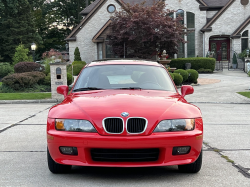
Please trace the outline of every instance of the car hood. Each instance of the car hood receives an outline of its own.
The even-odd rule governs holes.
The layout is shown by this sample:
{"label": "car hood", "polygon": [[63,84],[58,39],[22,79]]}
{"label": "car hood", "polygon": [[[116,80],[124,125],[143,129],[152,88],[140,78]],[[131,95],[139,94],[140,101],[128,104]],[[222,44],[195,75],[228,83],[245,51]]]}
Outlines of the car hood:
{"label": "car hood", "polygon": [[121,112],[128,112],[130,117],[142,117],[148,119],[148,125],[147,129],[142,135],[146,135],[154,130],[156,126],[161,120],[168,119],[198,118],[201,117],[200,110],[195,106],[188,103],[177,93],[164,91],[130,90],[103,90],[99,91],[90,91],[71,94],[61,103],[51,108],[48,117],[51,118],[74,119],[82,119],[89,120],[95,127],[100,134],[107,135],[104,130],[102,124],[102,119],[109,117],[122,117],[126,122],[126,117],[121,116]]}

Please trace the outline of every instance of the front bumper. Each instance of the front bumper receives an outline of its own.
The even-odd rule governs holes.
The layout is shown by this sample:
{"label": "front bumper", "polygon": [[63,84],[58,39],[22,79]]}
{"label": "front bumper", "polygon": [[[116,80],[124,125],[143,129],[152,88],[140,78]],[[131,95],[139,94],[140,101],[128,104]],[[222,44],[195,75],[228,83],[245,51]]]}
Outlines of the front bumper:
{"label": "front bumper", "polygon": [[[202,129],[196,129],[192,131],[179,132],[157,133],[153,133],[148,136],[102,136],[97,133],[86,133],[72,132],[58,131],[54,129],[47,128],[47,136],[48,148],[51,155],[55,162],[68,165],[89,166],[121,167],[138,167],[159,166],[176,165],[189,164],[195,162],[199,155],[201,151],[203,139],[203,133]],[[157,161],[138,162],[113,162],[93,161],[90,150],[94,148],[113,149],[144,149],[157,148],[160,150],[159,157]],[[66,146],[77,147],[78,151],[78,156],[65,155],[61,154],[59,150],[59,146]],[[173,148],[178,146],[191,146],[191,149],[189,153],[185,155],[172,155]]]}

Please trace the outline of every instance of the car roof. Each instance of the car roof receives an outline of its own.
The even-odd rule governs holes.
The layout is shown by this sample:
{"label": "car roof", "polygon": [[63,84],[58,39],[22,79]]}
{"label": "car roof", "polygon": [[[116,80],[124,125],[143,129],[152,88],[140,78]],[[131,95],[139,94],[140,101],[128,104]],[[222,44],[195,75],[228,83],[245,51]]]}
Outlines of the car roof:
{"label": "car roof", "polygon": [[94,61],[88,64],[89,68],[91,66],[108,65],[119,65],[124,64],[129,65],[133,64],[131,65],[146,65],[162,67],[162,65],[157,62],[144,60],[140,60],[134,59],[135,60],[122,59],[118,59],[116,60],[100,60]]}

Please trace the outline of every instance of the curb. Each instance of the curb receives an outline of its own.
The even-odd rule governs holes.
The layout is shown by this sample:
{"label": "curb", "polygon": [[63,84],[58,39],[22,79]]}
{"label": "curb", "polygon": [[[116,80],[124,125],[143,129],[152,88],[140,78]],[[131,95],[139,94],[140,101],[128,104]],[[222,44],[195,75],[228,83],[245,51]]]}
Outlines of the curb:
{"label": "curb", "polygon": [[62,101],[63,100],[53,99],[43,99],[41,100],[0,100],[0,104],[26,104],[41,103],[58,103]]}

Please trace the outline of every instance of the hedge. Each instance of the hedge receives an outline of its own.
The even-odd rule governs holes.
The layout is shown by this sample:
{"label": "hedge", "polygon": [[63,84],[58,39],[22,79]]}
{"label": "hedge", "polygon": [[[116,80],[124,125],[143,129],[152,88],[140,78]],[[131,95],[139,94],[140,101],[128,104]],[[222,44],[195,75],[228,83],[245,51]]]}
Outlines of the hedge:
{"label": "hedge", "polygon": [[33,62],[21,62],[17,63],[14,67],[15,73],[22,73],[26,72],[39,71],[44,71],[44,67],[37,63]]}
{"label": "hedge", "polygon": [[[79,76],[77,75],[81,72],[82,68],[86,65],[80,64],[75,64],[77,65],[73,65],[73,75],[75,76]],[[72,67],[70,64],[67,68],[67,72],[71,74],[72,74]]]}
{"label": "hedge", "polygon": [[185,64],[187,63],[191,63],[191,68],[197,70],[202,69],[200,68],[208,69],[212,69],[210,70],[214,71],[215,67],[216,60],[213,58],[195,57],[193,58],[184,58],[172,59],[169,65],[171,66],[169,67],[174,67],[178,69],[185,69]]}
{"label": "hedge", "polygon": [[174,77],[174,82],[176,86],[181,85],[183,81],[183,77],[181,75],[177,73],[173,73]]}
{"label": "hedge", "polygon": [[173,73],[169,73],[172,79],[173,80],[174,80],[174,76]]}
{"label": "hedge", "polygon": [[3,85],[7,86],[13,89],[18,90],[18,89],[31,87],[36,84],[38,83],[42,83],[44,81],[45,75],[44,73],[40,72],[26,72],[24,73],[17,73],[6,76],[2,79]]}
{"label": "hedge", "polygon": [[73,60],[72,65],[80,64],[85,66],[86,64],[86,62],[84,61],[74,61]]}
{"label": "hedge", "polygon": [[183,82],[187,81],[188,79],[189,74],[188,73],[186,70],[182,69],[177,69],[179,70],[175,70],[174,73],[176,73],[180,74],[183,78]]}
{"label": "hedge", "polygon": [[193,83],[197,83],[197,78],[198,80],[199,75],[197,71],[193,69],[188,69],[190,70],[186,70],[190,75],[188,79],[189,82]]}
{"label": "hedge", "polygon": [[8,63],[0,63],[0,78],[2,78],[6,76],[10,73],[13,73],[14,71],[13,67],[10,67],[12,66]]}

